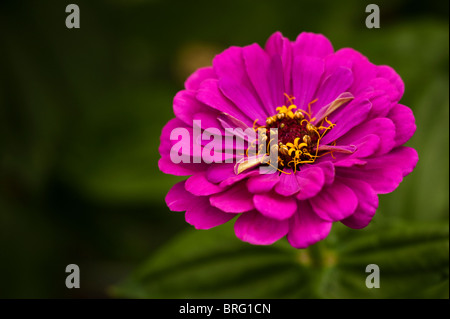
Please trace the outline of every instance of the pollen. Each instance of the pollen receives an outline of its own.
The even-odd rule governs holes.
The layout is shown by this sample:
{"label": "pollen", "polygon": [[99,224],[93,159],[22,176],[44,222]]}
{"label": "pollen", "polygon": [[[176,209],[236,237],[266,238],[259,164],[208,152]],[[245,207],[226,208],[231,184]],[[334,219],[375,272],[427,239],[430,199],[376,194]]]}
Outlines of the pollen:
{"label": "pollen", "polygon": [[313,100],[305,107],[306,110],[300,109],[293,103],[295,98],[285,94],[288,105],[284,105],[276,108],[277,113],[271,116],[266,119],[266,125],[258,128],[266,128],[264,136],[268,136],[267,140],[271,142],[270,135],[270,129],[276,128],[278,131],[278,145],[269,145],[266,150],[278,150],[278,161],[277,166],[281,172],[285,168],[290,168],[296,171],[303,164],[310,163],[314,163],[317,158],[323,155],[319,155],[319,148],[320,142],[326,133],[332,129],[335,125],[326,118],[314,125],[315,118],[312,118],[311,111],[311,105],[318,100]]}

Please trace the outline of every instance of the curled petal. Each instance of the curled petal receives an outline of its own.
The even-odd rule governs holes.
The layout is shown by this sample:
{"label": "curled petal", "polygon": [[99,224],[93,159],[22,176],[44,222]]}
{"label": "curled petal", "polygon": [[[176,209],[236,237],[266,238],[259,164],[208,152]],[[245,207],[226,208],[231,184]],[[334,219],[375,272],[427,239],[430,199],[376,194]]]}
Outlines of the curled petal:
{"label": "curled petal", "polygon": [[216,77],[215,73],[212,67],[208,66],[210,67],[205,67],[197,69],[185,82],[185,88],[189,90],[198,90],[202,82],[208,79],[215,79]]}
{"label": "curled petal", "polygon": [[209,202],[207,197],[197,197],[188,209],[185,214],[185,218],[186,222],[192,225],[197,229],[209,229],[218,226],[227,222],[235,216],[232,214],[227,214],[216,208],[211,206]]}
{"label": "curled petal", "polygon": [[288,220],[277,220],[266,217],[256,211],[250,211],[252,212],[243,213],[236,221],[234,227],[236,236],[243,241],[256,245],[268,245],[272,244],[286,235],[289,228]]}
{"label": "curled petal", "polygon": [[395,137],[395,146],[399,146],[405,143],[412,137],[416,130],[415,118],[411,109],[406,106],[400,104],[396,104],[389,112],[388,117],[394,122],[396,130]]}
{"label": "curled petal", "polygon": [[218,208],[223,211],[229,213],[240,213],[244,212],[249,211],[255,208],[252,198],[252,194],[248,192],[245,183],[240,183],[229,189],[221,193],[210,196],[210,202],[213,206]]}
{"label": "curled petal", "polygon": [[316,213],[312,209],[308,201],[300,201],[298,204],[298,211],[291,217],[289,231],[287,235],[287,239],[292,246],[299,249],[305,248],[327,237],[332,227],[332,222],[326,221],[318,217]]}
{"label": "curled petal", "polygon": [[193,194],[197,196],[205,196],[214,194],[222,192],[226,188],[221,187],[216,184],[209,182],[206,178],[206,174],[204,171],[193,175],[187,180],[185,186],[186,190]]}
{"label": "curled petal", "polygon": [[321,218],[326,221],[339,221],[352,215],[355,211],[358,204],[358,200],[354,192],[346,185],[339,181],[335,180],[332,185],[326,186],[321,192],[321,193],[310,200],[311,205],[314,210],[319,216]]}
{"label": "curled petal", "polygon": [[279,220],[287,219],[293,215],[297,208],[297,204],[295,198],[291,197],[286,197],[277,194],[273,192],[268,192],[254,195],[253,200],[255,206],[258,211],[263,215],[267,217]]}
{"label": "curled petal", "polygon": [[335,170],[337,175],[365,181],[372,187],[377,194],[381,194],[390,193],[398,187],[404,176],[408,175],[414,168],[418,160],[418,154],[414,149],[407,147],[398,147],[386,155],[384,155],[379,157],[366,159],[366,164],[358,167],[344,168],[340,167]]}
{"label": "curled petal", "polygon": [[352,189],[358,199],[358,205],[354,213],[341,221],[345,225],[352,228],[358,229],[366,227],[370,222],[375,214],[376,210],[378,206],[378,197],[370,185],[364,181],[346,178],[339,177],[339,180]]}
{"label": "curled petal", "polygon": [[186,191],[185,186],[186,181],[181,181],[174,185],[168,193],[165,198],[166,203],[170,210],[175,211],[186,211],[190,206],[193,199],[195,199],[195,196]]}

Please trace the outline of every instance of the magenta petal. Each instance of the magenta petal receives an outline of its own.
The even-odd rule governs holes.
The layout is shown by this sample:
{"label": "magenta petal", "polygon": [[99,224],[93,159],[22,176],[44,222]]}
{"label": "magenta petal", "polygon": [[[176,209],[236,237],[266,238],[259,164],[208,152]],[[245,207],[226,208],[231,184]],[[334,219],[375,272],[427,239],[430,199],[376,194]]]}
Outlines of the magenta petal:
{"label": "magenta petal", "polygon": [[368,85],[369,81],[377,76],[377,67],[373,64],[363,55],[359,52],[351,48],[345,48],[338,50],[334,56],[341,60],[342,66],[348,66],[348,63],[351,63],[351,68],[354,80],[353,84],[349,91],[356,95],[362,92]]}
{"label": "magenta petal", "polygon": [[219,186],[222,187],[226,187],[245,179],[247,179],[252,176],[256,176],[260,175],[260,173],[258,169],[254,170],[252,170],[246,171],[234,176],[228,178],[220,182]]}
{"label": "magenta petal", "polygon": [[205,196],[215,194],[223,191],[225,188],[219,186],[215,184],[210,182],[206,179],[206,172],[200,172],[196,174],[187,179],[185,187],[187,191],[188,191],[192,194],[199,196]]}
{"label": "magenta petal", "polygon": [[177,118],[173,118],[163,127],[160,138],[160,145],[158,149],[161,156],[169,157],[172,144],[170,137],[172,131],[177,128],[188,128],[188,126],[184,122]]}
{"label": "magenta petal", "polygon": [[300,190],[300,186],[297,179],[296,174],[291,170],[283,170],[288,174],[281,174],[280,177],[279,181],[276,185],[275,187],[275,191],[279,194],[285,196],[291,196],[295,194]]}
{"label": "magenta petal", "polygon": [[376,118],[381,117],[381,118],[386,117],[391,108],[392,108],[393,104],[389,96],[383,90],[378,90],[370,91],[370,88],[369,91],[365,92],[360,95],[367,98],[371,101],[372,105],[371,111],[369,112],[368,119],[372,119]]}
{"label": "magenta petal", "polygon": [[378,66],[377,71],[377,76],[383,78],[387,79],[396,89],[396,95],[392,95],[393,101],[399,101],[403,95],[404,91],[404,85],[403,81],[399,75],[395,72],[395,70],[388,66],[384,65],[380,66]]}
{"label": "magenta petal", "polygon": [[347,68],[351,70],[353,65],[353,63],[352,59],[348,56],[343,56],[342,51],[342,49],[337,51],[335,52],[337,53],[329,55],[323,59],[325,66],[324,74],[324,78],[328,77],[329,76],[337,70],[338,68],[343,67]]}
{"label": "magenta petal", "polygon": [[337,142],[338,145],[346,145],[355,144],[356,141],[368,135],[373,134],[377,135],[382,142],[378,150],[378,154],[384,154],[388,152],[393,148],[395,144],[394,139],[396,133],[396,129],[394,123],[390,119],[384,118],[378,118],[365,122],[349,131],[343,136],[338,139]]}
{"label": "magenta petal", "polygon": [[376,210],[378,206],[378,197],[370,185],[364,181],[346,178],[339,178],[339,180],[352,189],[358,199],[358,204],[357,208],[353,214],[346,218],[340,221],[345,225],[352,228],[356,229],[360,229],[366,227],[370,222],[375,214]]}
{"label": "magenta petal", "polygon": [[363,160],[356,158],[348,158],[334,163],[335,167],[344,167],[361,166],[367,164],[367,162]]}
{"label": "magenta petal", "polygon": [[222,77],[219,81],[219,87],[223,94],[229,99],[234,102],[236,106],[240,109],[245,111],[249,118],[262,120],[267,118],[269,114],[264,108],[262,104],[250,91],[245,85],[235,82],[230,78],[226,77]]}
{"label": "magenta petal", "polygon": [[235,164],[233,163],[223,163],[221,164],[212,164],[208,165],[208,169],[206,171],[206,177],[209,182],[217,184],[228,178],[235,176],[234,169]]}
{"label": "magenta petal", "polygon": [[201,112],[209,111],[210,108],[197,100],[196,97],[196,92],[184,90],[177,93],[174,99],[173,104],[173,109],[176,117],[180,119],[187,124],[192,126],[193,122],[194,114]]}
{"label": "magenta petal", "polygon": [[196,98],[203,103],[219,111],[229,114],[234,117],[239,119],[248,125],[252,126],[253,120],[251,119],[244,113],[231,101],[226,97],[223,94],[220,90],[218,84],[218,80],[211,79],[203,81],[197,93]]}
{"label": "magenta petal", "polygon": [[396,168],[400,171],[403,177],[411,173],[415,166],[418,160],[418,155],[416,150],[412,148],[408,147],[400,146],[395,149],[391,152],[383,156],[372,158],[367,160],[368,162],[364,168],[368,170],[375,169],[384,168],[387,170],[393,170]]}
{"label": "magenta petal", "polygon": [[289,231],[287,235],[287,239],[292,246],[299,249],[305,248],[327,237],[332,227],[332,222],[325,221],[318,217],[316,213],[312,209],[310,205],[307,201],[300,201],[298,204],[298,211],[293,215],[289,221]]}
{"label": "magenta petal", "polygon": [[324,183],[325,185],[329,185],[333,183],[334,182],[335,174],[335,168],[332,162],[330,161],[325,161],[321,162],[314,164],[314,167],[317,167],[321,169],[324,175]]}
{"label": "magenta petal", "polygon": [[181,181],[176,184],[170,189],[165,198],[165,202],[171,211],[186,211],[190,206],[192,202],[195,198],[195,196],[186,191],[185,186],[185,181]]}
{"label": "magenta petal", "polygon": [[330,221],[339,221],[349,216],[355,212],[358,204],[358,200],[354,192],[346,185],[339,181],[335,180],[333,184],[325,187],[323,189],[319,195],[309,200],[314,210],[323,220]]}
{"label": "magenta petal", "polygon": [[236,220],[234,227],[236,235],[240,240],[256,245],[268,245],[272,244],[286,235],[289,228],[288,220],[276,220],[268,218],[255,211],[251,211],[243,214]]}
{"label": "magenta petal", "polygon": [[253,200],[255,206],[258,211],[262,214],[267,217],[276,219],[281,220],[286,219],[292,216],[296,210],[297,206],[295,198],[291,197],[286,197],[277,194],[273,192],[268,192],[254,195]]}
{"label": "magenta petal", "polygon": [[271,56],[277,55],[281,57],[281,62],[282,62],[284,78],[285,90],[284,92],[290,95],[292,94],[291,72],[293,59],[292,58],[292,46],[290,40],[282,36],[281,32],[275,32],[267,41],[265,47],[265,51]]}
{"label": "magenta petal", "polygon": [[329,144],[365,120],[371,108],[371,103],[369,100],[356,98],[356,99],[347,104],[344,109],[340,109],[336,115],[332,114],[330,120],[337,125],[327,133],[321,141],[322,144]]}
{"label": "magenta petal", "polygon": [[387,154],[379,157],[366,159],[366,165],[360,167],[342,168],[337,168],[336,173],[337,175],[365,181],[372,187],[377,194],[383,193],[381,194],[389,193],[396,189],[405,176],[409,174],[414,168],[418,160],[418,153],[412,148],[400,146]]}
{"label": "magenta petal", "polygon": [[399,92],[397,88],[387,79],[383,78],[376,78],[371,80],[370,80],[368,84],[374,91],[383,91],[385,95],[389,97],[390,101],[393,102],[397,103],[399,100],[398,95],[399,97]]}
{"label": "magenta petal", "polygon": [[312,166],[308,169],[299,171],[296,174],[297,181],[300,188],[296,198],[300,200],[304,200],[315,196],[319,193],[324,185],[325,179],[324,175],[324,171],[318,167]]}
{"label": "magenta petal", "polygon": [[312,101],[324,71],[324,64],[323,60],[316,57],[296,57],[294,61],[292,72],[292,79],[293,93],[296,98],[294,102],[299,109],[307,110],[307,105]]}
{"label": "magenta petal", "polygon": [[[260,100],[248,76],[243,55],[243,48],[237,47],[231,47],[226,50],[214,58],[213,65],[215,71],[219,79],[219,88],[228,99],[234,102],[237,107],[241,110],[245,110],[245,113],[252,119],[264,119],[268,116],[264,111]],[[235,116],[236,118],[241,119],[240,117]]]}
{"label": "magenta petal", "polygon": [[[217,119],[219,112],[215,110],[209,109],[211,110],[207,112],[203,112],[195,113],[193,116],[193,120],[200,121],[201,125],[201,129],[202,129],[209,132],[211,128],[220,130],[222,135],[221,136],[221,140],[225,132],[221,126],[219,121]],[[199,141],[199,144],[203,143],[203,141]],[[194,122],[191,122],[191,126],[192,124]]]}
{"label": "magenta petal", "polygon": [[416,130],[415,118],[411,109],[406,106],[400,104],[396,104],[389,112],[388,117],[394,122],[396,130],[395,139],[395,146],[399,146],[405,143],[412,137]]}
{"label": "magenta petal", "polygon": [[174,164],[169,157],[161,157],[158,162],[158,166],[161,171],[167,174],[171,174],[177,176],[187,176],[192,175],[198,172],[207,170],[209,165],[204,163],[182,163]]}
{"label": "magenta petal", "polygon": [[270,191],[279,181],[280,177],[277,172],[273,174],[261,174],[254,176],[250,177],[247,182],[247,186],[248,190],[252,193],[262,193]]}
{"label": "magenta petal", "polygon": [[321,34],[318,34],[306,32],[302,32],[297,38],[293,45],[293,50],[294,56],[301,55],[311,56],[318,57],[322,58],[328,55],[333,53],[333,47],[330,41],[326,37]]}
{"label": "magenta petal", "polygon": [[207,197],[197,197],[196,199],[189,209],[185,212],[185,218],[186,222],[192,225],[197,229],[209,229],[218,226],[227,222],[232,219],[235,215],[225,213],[216,208],[211,206],[209,202]]}
{"label": "magenta petal", "polygon": [[351,70],[348,68],[343,67],[339,67],[321,83],[315,96],[318,100],[312,106],[312,113],[315,114],[324,106],[327,105],[336,99],[341,94],[347,91],[353,82],[353,76]]}
{"label": "magenta petal", "polygon": [[253,202],[251,193],[249,193],[244,183],[240,183],[225,191],[221,193],[210,196],[210,201],[211,205],[220,209],[225,212],[230,213],[240,213],[244,212],[249,211],[255,208]]}
{"label": "magenta petal", "polygon": [[189,90],[198,90],[200,86],[200,85],[204,80],[212,78],[216,78],[215,72],[214,71],[212,67],[204,67],[198,69],[190,76],[188,78],[185,82],[185,88]]}
{"label": "magenta petal", "polygon": [[275,112],[276,107],[284,104],[284,86],[283,71],[280,57],[278,56],[270,57],[257,43],[243,48],[243,54],[248,75],[264,106],[267,114],[271,114]]}
{"label": "magenta petal", "polygon": [[372,155],[379,149],[381,142],[380,138],[376,134],[367,135],[355,142],[356,150],[353,154],[349,155],[345,154],[335,154],[336,161],[334,163],[335,167],[349,167],[355,165],[365,164],[367,162],[359,160],[359,158],[364,158]]}

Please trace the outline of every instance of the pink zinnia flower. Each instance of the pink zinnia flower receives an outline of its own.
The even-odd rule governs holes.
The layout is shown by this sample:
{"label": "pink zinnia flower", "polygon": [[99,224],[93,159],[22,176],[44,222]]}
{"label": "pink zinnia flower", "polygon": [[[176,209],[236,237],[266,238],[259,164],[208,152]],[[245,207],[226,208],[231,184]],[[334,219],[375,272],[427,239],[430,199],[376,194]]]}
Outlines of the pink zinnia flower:
{"label": "pink zinnia flower", "polygon": [[[171,211],[185,211],[185,221],[199,229],[209,229],[236,218],[234,226],[236,236],[246,242],[263,245],[271,244],[285,236],[293,247],[304,248],[325,238],[329,233],[333,222],[339,221],[351,228],[363,228],[369,224],[378,206],[378,195],[394,191],[405,176],[413,170],[418,160],[417,152],[413,148],[401,146],[416,132],[415,120],[411,109],[399,103],[404,91],[402,79],[391,67],[373,65],[365,56],[348,47],[335,52],[329,40],[321,34],[301,33],[293,43],[278,32],[268,39],[264,49],[257,44],[241,47],[231,47],[215,57],[211,66],[199,69],[185,81],[185,88],[175,96],[173,106],[175,117],[162,129],[159,167],[164,173],[190,177],[174,186],[166,196],[166,202]],[[278,150],[278,159],[268,164],[277,168],[275,174],[260,174],[260,167],[269,165],[260,157],[248,155],[250,139],[245,147],[235,141],[229,146],[221,139],[205,140],[195,134],[196,129],[212,137],[226,134],[229,128],[261,128],[266,134],[269,148]],[[210,152],[211,147],[225,146],[228,150],[206,159],[200,155]],[[173,133],[176,128],[191,135],[190,143],[179,139],[178,135]],[[278,144],[271,145],[270,128],[278,128]],[[182,162],[176,163],[170,157],[181,153]],[[218,163],[218,159],[229,161]]]}

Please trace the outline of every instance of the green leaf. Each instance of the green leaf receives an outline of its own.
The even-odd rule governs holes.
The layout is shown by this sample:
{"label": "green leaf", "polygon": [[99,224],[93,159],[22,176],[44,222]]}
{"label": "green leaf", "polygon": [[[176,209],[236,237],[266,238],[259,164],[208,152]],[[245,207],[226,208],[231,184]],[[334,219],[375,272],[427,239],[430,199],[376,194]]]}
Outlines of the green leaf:
{"label": "green leaf", "polygon": [[[271,246],[255,246],[244,243],[235,238],[231,225],[224,225],[209,231],[187,231],[163,247],[138,270],[122,283],[110,290],[113,296],[135,298],[445,298],[448,294],[448,226],[423,225],[405,228],[395,225],[389,227],[379,224],[383,227],[370,227],[366,230],[341,232],[348,236],[340,242],[340,236],[336,231],[326,240],[304,250],[297,250],[291,247],[283,240]],[[377,264],[380,269],[380,288],[367,289],[365,281],[368,275],[365,271],[368,264]],[[353,232],[351,238],[347,232]]]}

